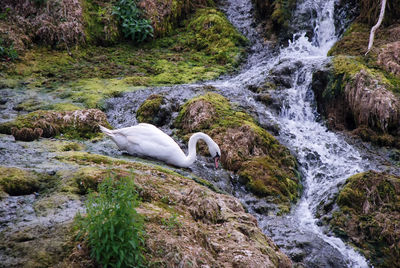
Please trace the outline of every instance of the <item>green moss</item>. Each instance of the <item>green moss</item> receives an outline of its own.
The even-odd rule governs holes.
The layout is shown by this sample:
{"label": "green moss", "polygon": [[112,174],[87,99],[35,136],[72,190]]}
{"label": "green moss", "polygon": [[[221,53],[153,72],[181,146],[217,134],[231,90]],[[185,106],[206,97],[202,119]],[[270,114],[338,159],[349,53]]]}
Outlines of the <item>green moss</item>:
{"label": "green moss", "polygon": [[39,182],[37,176],[34,174],[24,170],[16,168],[2,167],[0,165],[0,186],[1,190],[11,195],[24,195],[31,194],[34,192],[38,191],[39,187]]}
{"label": "green moss", "polygon": [[225,16],[221,12],[211,8],[207,9],[201,9],[197,11],[192,20],[188,25],[189,31],[189,35],[185,42],[189,46],[198,50],[203,50],[208,54],[217,62],[223,64],[233,64],[239,61],[237,57],[240,53],[239,47],[246,45],[247,41],[243,36],[239,34],[235,28],[230,23]]}
{"label": "green moss", "polygon": [[290,153],[288,149],[283,146],[269,133],[265,129],[261,128],[251,116],[236,108],[225,98],[218,94],[210,92],[206,94],[192,99],[183,105],[174,125],[180,129],[180,134],[187,138],[194,132],[202,131],[208,134],[220,145],[222,152],[221,160],[224,168],[237,172],[240,177],[240,181],[247,186],[250,191],[261,197],[266,197],[270,200],[282,205],[282,207],[290,207],[290,203],[296,201],[300,194],[301,186],[300,179],[296,171],[297,167],[297,161]]}
{"label": "green moss", "polygon": [[83,11],[83,17],[85,29],[86,42],[93,44],[102,44],[109,45],[115,43],[120,37],[120,33],[118,29],[118,23],[114,17],[112,13],[113,1],[103,1],[101,2],[93,0],[86,0],[82,1]]}
{"label": "green moss", "polygon": [[98,110],[77,111],[76,113],[73,111],[44,111],[40,110],[24,115],[18,116],[15,120],[1,124],[0,125],[0,133],[9,134],[13,134],[17,140],[19,136],[13,131],[22,129],[32,131],[38,129],[42,130],[41,136],[47,138],[62,135],[67,138],[72,139],[91,139],[101,135],[98,125],[101,124],[107,127],[110,127],[106,119],[105,114]]}
{"label": "green moss", "polygon": [[[329,75],[329,81],[327,86],[323,93],[323,98],[331,99],[337,96],[342,95],[347,84],[352,83],[354,76],[362,70],[364,70],[370,78],[379,81],[381,84],[386,86],[386,88],[394,90],[397,83],[400,83],[397,78],[389,75],[385,72],[375,67],[371,68],[367,62],[363,58],[359,57],[356,57],[340,55],[332,59],[333,72]],[[391,77],[392,81],[386,77]]]}
{"label": "green moss", "polygon": [[[254,158],[251,160],[246,162],[240,170],[239,174],[246,184],[250,191],[261,197],[267,197],[269,196],[278,203],[286,203],[295,202],[299,197],[301,189],[302,188],[298,178],[297,179],[293,171],[289,168],[296,165],[293,163],[285,164],[284,158],[278,157],[273,158],[269,156],[267,156],[260,158]],[[288,151],[287,153],[287,157],[292,158],[291,161],[295,161]]]}
{"label": "green moss", "polygon": [[[138,46],[133,46],[127,43],[122,43],[107,47],[93,46],[81,47],[67,51],[57,51],[42,47],[35,47],[24,54],[19,61],[5,71],[5,85],[10,81],[20,81],[26,83],[28,88],[67,99],[64,102],[75,103],[81,103],[86,107],[94,107],[103,108],[103,99],[115,96],[123,92],[134,90],[142,86],[165,85],[189,83],[197,81],[214,79],[222,74],[233,70],[240,62],[247,41],[229,22],[222,13],[213,9],[201,9],[184,23],[187,27],[177,29],[169,36]],[[86,1],[89,6],[96,1]]]}
{"label": "green moss", "polygon": [[141,105],[137,111],[136,116],[139,122],[151,123],[157,125],[156,118],[156,117],[160,110],[161,105],[163,104],[164,100],[163,96],[157,94],[153,94],[144,102]]}
{"label": "green moss", "polygon": [[340,209],[334,212],[330,224],[335,232],[348,239],[363,251],[363,252],[375,267],[393,267],[399,265],[400,255],[400,249],[397,242],[400,238],[400,230],[396,227],[400,221],[400,216],[398,212],[400,211],[400,178],[389,174],[370,171],[349,177],[344,187],[340,192],[337,201]]}
{"label": "green moss", "polygon": [[277,30],[283,31],[288,29],[290,21],[291,21],[292,12],[294,9],[296,5],[296,0],[276,0],[272,2],[273,7],[273,11],[271,15],[271,18],[273,22],[276,29]]}
{"label": "green moss", "polygon": [[83,103],[85,107],[92,108],[98,108],[103,109],[104,105],[103,100],[107,98],[119,96],[122,92],[134,90],[135,88],[126,83],[126,81],[119,79],[108,79],[92,78],[90,79],[83,79],[58,87],[55,92],[60,94],[61,98],[66,98],[71,100],[74,102]]}
{"label": "green moss", "polygon": [[367,50],[367,46],[369,37],[370,28],[364,24],[358,23],[353,23],[346,31],[343,36],[342,39],[335,43],[328,53],[329,56],[345,55],[354,56],[363,56]]}

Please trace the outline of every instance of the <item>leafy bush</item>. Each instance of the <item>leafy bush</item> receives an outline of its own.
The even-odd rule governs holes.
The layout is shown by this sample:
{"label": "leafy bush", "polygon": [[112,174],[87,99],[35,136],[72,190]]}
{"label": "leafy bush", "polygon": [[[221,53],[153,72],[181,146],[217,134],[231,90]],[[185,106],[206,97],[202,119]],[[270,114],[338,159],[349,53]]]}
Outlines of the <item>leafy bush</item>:
{"label": "leafy bush", "polygon": [[119,19],[121,23],[123,33],[125,37],[134,41],[139,42],[143,42],[148,36],[153,37],[153,29],[149,20],[143,18],[141,10],[137,6],[137,0],[120,0],[115,4],[113,12]]}
{"label": "leafy bush", "polygon": [[0,60],[11,61],[9,60],[14,60],[18,59],[18,54],[17,52],[12,45],[7,46],[2,38],[0,38]]}
{"label": "leafy bush", "polygon": [[89,245],[91,249],[91,257],[101,264],[105,267],[143,267],[145,260],[142,253],[144,241],[143,219],[135,210],[139,203],[135,185],[132,178],[122,178],[118,179],[109,177],[105,179],[98,187],[98,194],[94,192],[90,193],[86,204],[87,216],[85,217],[78,215],[77,220],[79,231],[78,237],[86,236]]}

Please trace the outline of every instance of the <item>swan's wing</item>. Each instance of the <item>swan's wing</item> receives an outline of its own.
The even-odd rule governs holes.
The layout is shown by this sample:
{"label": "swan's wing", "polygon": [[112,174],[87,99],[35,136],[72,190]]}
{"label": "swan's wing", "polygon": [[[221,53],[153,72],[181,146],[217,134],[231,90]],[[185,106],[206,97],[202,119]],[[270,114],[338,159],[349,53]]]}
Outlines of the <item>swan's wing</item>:
{"label": "swan's wing", "polygon": [[124,136],[128,144],[127,148],[128,152],[132,154],[136,154],[148,156],[162,160],[167,162],[171,161],[171,157],[178,158],[184,157],[184,154],[177,143],[169,136],[155,126],[146,123],[142,123],[131,127],[117,130],[119,134]]}

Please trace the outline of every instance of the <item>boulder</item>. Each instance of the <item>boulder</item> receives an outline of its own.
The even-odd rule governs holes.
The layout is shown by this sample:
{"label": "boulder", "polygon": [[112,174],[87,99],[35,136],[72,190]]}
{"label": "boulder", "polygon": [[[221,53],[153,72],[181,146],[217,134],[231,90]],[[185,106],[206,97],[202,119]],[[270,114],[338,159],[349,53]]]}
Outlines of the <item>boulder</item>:
{"label": "boulder", "polygon": [[[226,98],[215,93],[208,93],[189,101],[184,105],[176,121],[176,125],[180,130],[180,134],[187,138],[194,132],[201,131],[209,134],[222,150],[221,162],[226,169],[236,172],[240,177],[239,181],[255,194],[277,203],[286,210],[292,202],[296,201],[300,194],[301,185],[296,160],[290,153],[288,149],[282,145],[268,132],[257,124],[251,116],[242,111],[233,108]],[[206,152],[206,146],[202,145],[200,150]]]}
{"label": "boulder", "polygon": [[99,125],[109,126],[106,115],[101,111],[97,109],[90,109],[86,110],[64,111],[37,111],[24,115],[19,116],[13,121],[0,124],[0,133],[7,134],[12,134],[16,140],[31,141],[41,137],[49,138],[62,134],[65,136],[72,138],[92,138],[100,133]]}
{"label": "boulder", "polygon": [[336,202],[338,209],[333,212],[333,217],[329,221],[333,231],[339,236],[347,240],[358,247],[375,267],[400,267],[400,230],[398,227],[400,220],[400,177],[395,176],[387,173],[380,173],[373,171],[369,171],[363,173],[357,174],[349,178],[337,198]]}

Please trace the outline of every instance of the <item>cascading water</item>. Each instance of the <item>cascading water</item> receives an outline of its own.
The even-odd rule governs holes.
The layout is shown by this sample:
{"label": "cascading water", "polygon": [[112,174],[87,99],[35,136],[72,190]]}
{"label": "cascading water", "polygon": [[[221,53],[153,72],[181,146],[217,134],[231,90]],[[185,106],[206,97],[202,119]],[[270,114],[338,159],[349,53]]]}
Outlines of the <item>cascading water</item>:
{"label": "cascading water", "polygon": [[[293,39],[286,48],[281,49],[280,54],[263,66],[265,71],[270,70],[281,63],[298,67],[293,76],[292,87],[287,90],[283,100],[284,105],[279,115],[275,118],[281,128],[279,140],[289,147],[297,156],[304,178],[304,191],[302,199],[291,214],[278,220],[274,216],[267,217],[259,216],[260,225],[273,238],[278,238],[276,242],[287,249],[293,247],[288,241],[297,241],[302,235],[311,236],[313,240],[323,240],[326,244],[320,241],[320,250],[311,250],[315,254],[325,254],[333,249],[341,254],[342,260],[333,255],[331,260],[316,260],[315,256],[305,257],[307,265],[366,267],[368,266],[364,258],[337,238],[325,235],[321,228],[317,226],[317,220],[314,216],[316,209],[320,202],[328,199],[348,177],[363,170],[359,153],[353,148],[333,133],[328,131],[325,126],[317,122],[316,113],[314,108],[312,92],[310,88],[313,71],[322,66],[327,60],[327,52],[336,41],[333,13],[334,13],[334,1],[315,1],[307,0],[299,4],[294,15],[310,10],[317,15],[312,18],[311,25],[315,25],[313,39],[306,38],[306,32],[300,32],[295,34]],[[254,81],[252,77],[257,76],[258,82],[262,74],[251,69],[227,81],[222,82],[225,86],[245,81]],[[287,226],[279,229],[278,225]],[[293,258],[297,255],[292,251]],[[247,198],[242,196],[245,202]]]}
{"label": "cascading water", "polygon": [[[204,83],[218,88],[218,92],[243,107],[257,118],[261,125],[279,124],[280,129],[278,139],[296,154],[303,176],[304,190],[302,198],[289,215],[279,216],[268,212],[268,205],[239,186],[231,184],[229,175],[223,171],[211,171],[205,162],[199,161],[191,167],[196,175],[213,180],[219,187],[237,196],[258,219],[260,227],[296,262],[301,262],[308,267],[368,267],[365,259],[339,239],[328,235],[318,225],[318,221],[314,215],[320,203],[329,200],[348,177],[364,169],[359,153],[339,136],[331,132],[317,120],[317,114],[313,105],[314,99],[310,88],[313,72],[329,61],[326,54],[337,39],[334,23],[334,0],[309,0],[299,1],[293,17],[309,17],[311,21],[301,23],[314,26],[311,38],[307,37],[310,33],[299,29],[287,46],[276,53],[269,49],[255,29],[252,13],[252,5],[250,0],[230,0],[223,3],[223,9],[234,26],[247,36],[252,44],[249,55],[240,72],[232,76]],[[161,93],[172,103],[180,103],[205,92],[199,84],[157,88],[129,93],[123,97],[110,100],[108,114],[110,122],[116,127],[124,127],[137,121],[131,111],[136,111],[139,106],[150,94]],[[282,108],[279,112],[271,111],[256,101],[256,94],[247,88],[261,86],[272,71],[281,68],[290,69],[290,86],[279,95]],[[167,125],[162,128],[168,133],[173,133]],[[106,153],[100,149],[99,153]],[[303,16],[306,12],[310,15]]]}

